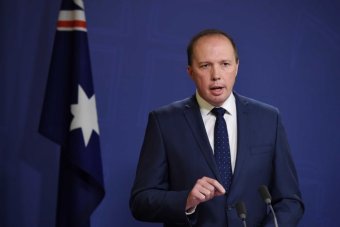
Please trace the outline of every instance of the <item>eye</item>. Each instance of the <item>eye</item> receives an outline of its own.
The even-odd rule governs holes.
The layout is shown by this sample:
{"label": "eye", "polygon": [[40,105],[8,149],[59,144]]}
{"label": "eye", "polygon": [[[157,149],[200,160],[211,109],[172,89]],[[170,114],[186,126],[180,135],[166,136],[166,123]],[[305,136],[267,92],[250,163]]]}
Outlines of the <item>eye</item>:
{"label": "eye", "polygon": [[203,63],[205,64],[201,64],[200,67],[201,68],[203,69],[208,68],[209,64],[207,63]]}
{"label": "eye", "polygon": [[230,65],[230,63],[226,62],[224,62],[221,64],[225,67],[231,66]]}

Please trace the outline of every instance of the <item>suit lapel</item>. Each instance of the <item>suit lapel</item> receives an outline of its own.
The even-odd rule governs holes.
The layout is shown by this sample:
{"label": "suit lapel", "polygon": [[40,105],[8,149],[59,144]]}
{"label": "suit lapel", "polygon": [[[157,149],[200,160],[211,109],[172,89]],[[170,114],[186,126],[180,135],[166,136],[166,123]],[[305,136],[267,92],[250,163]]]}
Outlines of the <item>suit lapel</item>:
{"label": "suit lapel", "polygon": [[[244,164],[246,160],[249,155],[249,141],[250,131],[249,127],[248,102],[246,99],[234,92],[235,97],[236,101],[237,115],[237,126],[238,130],[237,153],[236,163],[231,186],[230,192],[233,193],[233,188],[237,187],[237,183],[241,175],[244,170]],[[184,115],[193,134],[195,139],[198,144],[203,155],[216,178],[220,181],[218,172],[214,158],[212,149],[210,145],[209,141],[204,125],[196,98],[193,96],[188,102],[185,106]]]}
{"label": "suit lapel", "polygon": [[246,160],[249,155],[249,136],[250,136],[248,108],[248,101],[241,96],[237,95],[239,94],[234,93],[236,99],[237,117],[237,125],[238,131],[237,140],[237,155],[235,169],[234,171],[232,184],[231,191],[232,192],[234,187],[236,187],[238,181],[240,177],[240,176],[244,170],[244,164]]}
{"label": "suit lapel", "polygon": [[200,111],[199,106],[196,100],[195,96],[193,96],[185,107],[184,114],[184,115],[193,134],[196,141],[197,142],[204,157],[216,178],[216,179],[220,180],[219,177],[214,158],[212,149],[210,145],[209,141],[204,125]]}

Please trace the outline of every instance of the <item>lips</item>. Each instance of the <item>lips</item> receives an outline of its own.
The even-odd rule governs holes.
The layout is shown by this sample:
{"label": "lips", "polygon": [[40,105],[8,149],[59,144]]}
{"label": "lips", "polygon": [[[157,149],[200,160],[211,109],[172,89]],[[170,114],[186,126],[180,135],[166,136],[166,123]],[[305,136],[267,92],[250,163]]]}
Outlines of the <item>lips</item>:
{"label": "lips", "polygon": [[216,85],[214,87],[213,85],[210,89],[210,91],[211,91],[213,95],[220,95],[222,94],[224,90],[224,86],[220,86]]}

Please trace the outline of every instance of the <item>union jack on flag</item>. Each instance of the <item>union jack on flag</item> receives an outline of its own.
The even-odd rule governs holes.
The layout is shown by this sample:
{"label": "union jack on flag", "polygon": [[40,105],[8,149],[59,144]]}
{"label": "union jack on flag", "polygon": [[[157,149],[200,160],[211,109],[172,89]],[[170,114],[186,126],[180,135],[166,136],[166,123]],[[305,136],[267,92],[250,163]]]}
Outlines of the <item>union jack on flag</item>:
{"label": "union jack on flag", "polygon": [[91,215],[103,199],[105,194],[103,176],[98,124],[95,95],[93,86],[85,16],[83,0],[63,0],[59,15],[48,79],[39,127],[39,132],[46,137],[60,145],[61,149],[60,160],[58,193],[56,227],[89,227]]}

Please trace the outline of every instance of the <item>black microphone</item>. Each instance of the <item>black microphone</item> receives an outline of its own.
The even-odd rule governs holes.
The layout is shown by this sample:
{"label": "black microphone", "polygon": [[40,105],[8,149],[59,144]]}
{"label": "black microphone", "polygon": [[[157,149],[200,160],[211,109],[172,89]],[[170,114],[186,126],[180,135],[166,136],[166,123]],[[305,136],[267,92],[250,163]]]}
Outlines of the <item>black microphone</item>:
{"label": "black microphone", "polygon": [[246,207],[244,202],[239,202],[236,204],[236,208],[238,215],[242,221],[244,227],[247,227],[246,222],[246,218],[247,212]]}
{"label": "black microphone", "polygon": [[274,220],[275,227],[278,227],[278,224],[275,212],[271,204],[271,199],[272,199],[268,189],[267,186],[263,185],[261,185],[258,190],[262,198],[267,205],[270,209],[273,216]]}

